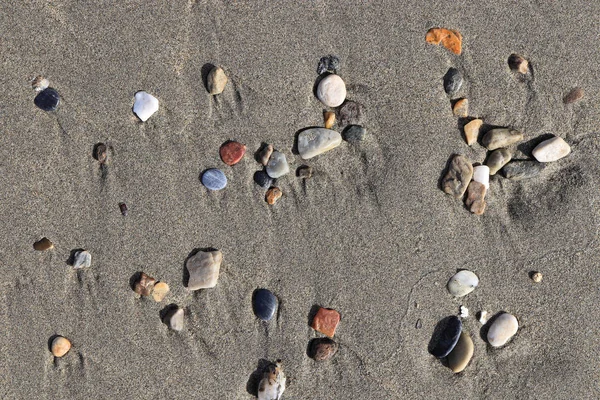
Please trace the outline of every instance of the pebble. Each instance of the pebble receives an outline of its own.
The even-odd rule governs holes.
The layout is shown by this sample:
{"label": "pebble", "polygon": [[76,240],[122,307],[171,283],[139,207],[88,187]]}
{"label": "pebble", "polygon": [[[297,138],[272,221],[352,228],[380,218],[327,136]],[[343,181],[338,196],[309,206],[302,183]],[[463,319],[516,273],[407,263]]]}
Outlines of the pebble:
{"label": "pebble", "polygon": [[328,151],[340,145],[342,140],[341,135],[336,131],[323,128],[310,128],[301,132],[298,136],[298,150],[301,157],[306,160]]}
{"label": "pebble", "polygon": [[87,251],[79,251],[74,254],[74,260],[73,265],[74,269],[87,268],[91,266],[91,254]]}
{"label": "pebble", "polygon": [[512,71],[518,72],[522,74],[526,74],[529,70],[529,64],[527,60],[521,56],[520,56],[516,54],[511,54],[508,59],[508,64]]}
{"label": "pebble", "polygon": [[488,315],[487,311],[484,310],[479,313],[479,319],[478,317],[479,322],[483,325],[488,322]]}
{"label": "pebble", "polygon": [[219,274],[221,262],[223,257],[221,251],[215,250],[217,251],[200,251],[186,261],[186,267],[189,273],[188,289],[193,290],[212,288],[216,286]]}
{"label": "pebble", "polygon": [[511,145],[523,140],[523,134],[517,130],[505,128],[497,128],[489,131],[483,136],[482,140],[482,144],[489,150],[493,150]]}
{"label": "pebble", "polygon": [[428,30],[425,38],[427,43],[438,45],[441,43],[443,46],[455,54],[460,55],[462,51],[462,36],[459,32],[455,30],[451,30],[443,28],[432,28]]}
{"label": "pebble", "polygon": [[490,344],[495,347],[500,347],[507,343],[517,332],[518,328],[518,322],[515,316],[507,313],[502,313],[492,322],[487,334],[487,339]]}
{"label": "pebble", "polygon": [[326,111],[325,113],[324,111],[324,127],[327,129],[331,129],[335,123],[336,119],[335,113],[333,112]]}
{"label": "pebble", "polygon": [[275,295],[270,291],[266,289],[259,289],[254,292],[252,302],[253,310],[256,316],[260,319],[264,321],[268,321],[272,319],[275,313],[277,307],[278,301]]}
{"label": "pebble", "polygon": [[324,361],[329,359],[333,357],[336,353],[339,347],[339,346],[336,342],[329,338],[314,338],[310,343],[309,349],[309,353],[310,357],[317,361]]}
{"label": "pebble", "polygon": [[284,373],[283,373],[281,360],[277,360],[276,364],[270,365],[265,371],[263,377],[258,386],[258,400],[280,400],[286,386],[286,378]]}
{"label": "pebble", "polygon": [[303,179],[307,179],[312,177],[313,173],[313,169],[311,166],[305,165],[301,165],[297,170],[297,176]]}
{"label": "pebble", "polygon": [[317,89],[317,97],[322,103],[328,107],[338,107],[343,103],[346,97],[346,87],[344,82],[340,76],[333,74],[331,74],[322,79],[319,83]]}
{"label": "pebble", "polygon": [[38,93],[34,99],[34,104],[41,109],[45,111],[55,111],[60,103],[60,97],[58,93],[55,89],[48,87]]}
{"label": "pebble", "polygon": [[213,168],[214,169],[209,169],[205,171],[202,175],[201,180],[202,183],[207,189],[215,191],[223,189],[227,186],[227,179],[225,175],[221,170]]}
{"label": "pebble", "polygon": [[139,277],[138,281],[135,283],[134,290],[136,293],[142,296],[148,296],[152,293],[155,284],[157,280],[142,272]]}
{"label": "pebble", "polygon": [[127,216],[128,214],[128,208],[126,204],[124,203],[119,203],[119,208],[123,216]]}
{"label": "pebble", "polygon": [[417,319],[416,323],[415,324],[415,328],[417,329],[421,329],[422,327],[422,321],[421,319]]}
{"label": "pebble", "polygon": [[150,118],[159,108],[159,103],[158,99],[148,93],[144,91],[140,91],[135,94],[135,99],[133,107],[133,111],[138,117],[143,123]]}
{"label": "pebble", "polygon": [[268,146],[263,147],[259,154],[260,163],[264,166],[268,164],[270,158],[274,150],[273,146],[270,144],[266,145]]}
{"label": "pebble", "polygon": [[33,246],[34,250],[41,251],[45,251],[51,249],[55,248],[54,247],[53,243],[51,241],[45,237],[43,237],[43,238],[33,244]]}
{"label": "pebble", "polygon": [[152,293],[152,295],[153,299],[157,302],[161,302],[165,297],[170,290],[169,285],[165,282],[159,282],[154,285],[154,289]]}
{"label": "pebble", "polygon": [[341,319],[340,313],[333,309],[326,308],[320,307],[314,317],[312,322],[311,327],[315,330],[322,333],[331,338],[334,336],[337,327]]}
{"label": "pebble", "polygon": [[336,74],[340,67],[340,61],[338,57],[331,55],[327,55],[329,56],[322,57],[319,61],[317,72],[320,75],[326,72],[330,72]]}
{"label": "pebble", "polygon": [[556,161],[568,155],[571,151],[569,144],[565,140],[560,137],[555,137],[550,139],[549,139],[542,142],[537,145],[532,152],[532,154],[537,161],[542,162],[551,162]]}
{"label": "pebble", "polygon": [[467,117],[469,108],[468,99],[464,98],[463,98],[456,101],[453,106],[453,112],[455,116],[462,117]]}
{"label": "pebble", "polygon": [[501,171],[505,178],[515,180],[519,180],[528,179],[537,176],[547,165],[536,161],[512,161],[503,167]]}
{"label": "pebble", "polygon": [[179,307],[173,307],[167,314],[165,317],[165,321],[171,330],[179,332],[183,330],[184,326],[184,310]]}
{"label": "pebble", "polygon": [[51,344],[51,350],[52,354],[56,357],[62,357],[68,353],[72,346],[70,341],[66,338],[61,336],[57,336],[59,337],[54,338]]}
{"label": "pebble", "polygon": [[486,164],[490,169],[490,175],[494,175],[511,160],[512,156],[510,151],[507,149],[497,149],[491,153],[487,160]]}
{"label": "pebble", "polygon": [[271,187],[266,193],[265,198],[266,202],[270,205],[274,205],[277,201],[279,199],[282,197],[282,192],[279,188],[275,187]]}
{"label": "pebble", "polygon": [[285,154],[277,151],[273,151],[266,167],[266,173],[272,178],[278,178],[289,173],[290,170],[286,158]]}
{"label": "pebble", "polygon": [[246,151],[246,146],[238,142],[230,141],[221,146],[220,151],[220,156],[223,162],[230,166],[237,164],[243,157]]}
{"label": "pebble", "polygon": [[445,92],[451,97],[455,95],[459,91],[462,86],[463,82],[463,76],[461,72],[457,69],[452,66],[447,72],[444,77],[443,83]]}
{"label": "pebble", "polygon": [[479,135],[480,129],[483,124],[483,120],[479,119],[474,119],[468,123],[464,126],[464,130],[466,143],[470,146],[476,143]]}
{"label": "pebble", "polygon": [[534,272],[531,276],[531,278],[534,282],[538,283],[542,281],[543,277],[542,273],[540,272]]}
{"label": "pebble", "polygon": [[478,182],[482,184],[487,188],[485,189],[489,189],[489,185],[490,169],[488,166],[484,165],[478,165],[480,166],[475,166],[473,170],[473,181]]}
{"label": "pebble", "polygon": [[575,87],[563,98],[563,102],[566,104],[570,104],[575,102],[581,99],[584,95],[584,91],[582,88],[576,87]]}
{"label": "pebble", "polygon": [[443,321],[441,326],[436,327],[434,334],[436,337],[432,338],[435,344],[430,353],[437,358],[444,358],[453,350],[458,341],[462,331],[462,321],[456,316],[452,316],[447,318]]}
{"label": "pebble", "polygon": [[486,205],[485,198],[486,192],[487,190],[484,184],[472,180],[468,187],[467,196],[465,200],[465,204],[470,211],[476,215],[481,215],[484,213]]}
{"label": "pebble", "polygon": [[216,66],[212,68],[207,77],[207,88],[210,94],[215,95],[222,93],[225,87],[228,80],[227,76],[225,74],[224,70],[220,67]]}
{"label": "pebble", "polygon": [[362,125],[364,121],[363,114],[363,106],[359,103],[349,100],[342,105],[342,106],[338,108],[336,112],[340,127],[344,127],[348,125]]}
{"label": "pebble", "polygon": [[103,143],[99,143],[95,146],[94,157],[100,164],[105,164],[107,160],[107,146]]}
{"label": "pebble", "polygon": [[32,83],[32,88],[37,92],[39,92],[49,87],[49,80],[40,75],[33,79],[31,83]]}
{"label": "pebble", "polygon": [[474,345],[472,340],[468,333],[462,331],[457,343],[452,351],[448,355],[448,366],[454,373],[458,373],[464,370],[468,364],[473,355],[474,351]]}
{"label": "pebble", "polygon": [[459,317],[463,318],[468,318],[469,316],[469,311],[467,307],[461,305],[459,309]]}
{"label": "pebble", "polygon": [[461,198],[464,194],[473,175],[473,166],[463,155],[456,155],[451,162],[447,173],[442,181],[442,187],[444,192],[457,198]]}
{"label": "pebble", "polygon": [[272,185],[274,180],[264,171],[256,171],[254,174],[254,182],[258,185],[263,188],[268,188]]}
{"label": "pebble", "polygon": [[448,292],[455,297],[462,297],[470,293],[478,286],[479,280],[476,274],[468,270],[461,270],[451,277],[447,285]]}
{"label": "pebble", "polygon": [[364,127],[357,125],[350,125],[344,130],[343,134],[344,136],[344,140],[351,142],[356,141],[363,141],[366,134],[366,130]]}

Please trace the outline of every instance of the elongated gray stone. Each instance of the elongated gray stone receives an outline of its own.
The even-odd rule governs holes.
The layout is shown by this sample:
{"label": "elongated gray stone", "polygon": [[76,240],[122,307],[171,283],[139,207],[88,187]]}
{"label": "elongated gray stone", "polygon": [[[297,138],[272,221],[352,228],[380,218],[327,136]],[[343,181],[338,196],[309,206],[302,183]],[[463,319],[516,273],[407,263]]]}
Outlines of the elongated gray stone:
{"label": "elongated gray stone", "polygon": [[268,163],[266,167],[266,172],[270,177],[275,179],[287,174],[290,170],[285,156],[282,152],[274,151],[271,155],[269,159]]}
{"label": "elongated gray stone", "polygon": [[489,173],[490,175],[494,175],[511,160],[512,156],[510,151],[507,149],[497,149],[490,154],[486,163],[490,170]]}
{"label": "elongated gray stone", "polygon": [[188,259],[186,263],[186,267],[189,273],[188,289],[195,290],[214,287],[217,283],[220,267],[222,260],[222,252],[217,250],[215,251],[207,251],[209,252],[200,251],[196,254]]}
{"label": "elongated gray stone", "polygon": [[499,128],[491,130],[484,135],[482,139],[482,144],[489,150],[493,150],[511,145],[520,141],[523,140],[523,134],[517,130],[505,128]]}
{"label": "elongated gray stone", "polygon": [[502,169],[502,173],[505,178],[513,180],[521,180],[531,178],[539,174],[547,165],[540,163],[536,161],[513,161],[505,165]]}
{"label": "elongated gray stone", "polygon": [[303,159],[309,159],[339,146],[342,140],[342,136],[337,132],[333,130],[322,128],[311,128],[303,131],[298,135],[298,151]]}
{"label": "elongated gray stone", "polygon": [[442,181],[442,187],[445,193],[449,194],[457,198],[461,198],[467,189],[473,175],[473,167],[467,158],[461,155],[456,155],[451,162],[448,171]]}

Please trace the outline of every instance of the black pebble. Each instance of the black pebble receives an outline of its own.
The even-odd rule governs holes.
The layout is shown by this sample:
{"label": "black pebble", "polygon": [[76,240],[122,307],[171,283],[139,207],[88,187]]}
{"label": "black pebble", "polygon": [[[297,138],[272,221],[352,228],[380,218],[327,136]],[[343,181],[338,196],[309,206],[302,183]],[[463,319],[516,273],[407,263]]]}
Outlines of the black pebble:
{"label": "black pebble", "polygon": [[345,129],[343,133],[344,140],[351,142],[354,141],[363,141],[366,134],[366,130],[364,127],[357,125],[351,125]]}
{"label": "black pebble", "polygon": [[270,177],[268,175],[265,171],[256,171],[254,175],[254,180],[256,184],[263,188],[269,188],[273,183],[273,179]]}
{"label": "black pebble", "polygon": [[128,208],[126,204],[124,203],[119,203],[120,210],[123,216],[127,216],[128,214]]}
{"label": "black pebble", "polygon": [[340,61],[338,57],[331,55],[329,55],[321,58],[318,65],[317,72],[320,75],[326,72],[330,72],[336,74],[338,69],[340,69]]}
{"label": "black pebble", "polygon": [[529,179],[536,176],[546,167],[546,163],[540,163],[536,161],[512,161],[503,167],[501,171],[504,177],[508,179],[517,180]]}
{"label": "black pebble", "polygon": [[444,77],[444,89],[446,93],[450,96],[454,96],[460,89],[463,83],[463,77],[461,72],[457,69],[452,67],[447,72]]}
{"label": "black pebble", "polygon": [[46,88],[37,95],[34,100],[35,105],[41,109],[45,111],[55,111],[60,101],[60,97],[57,91],[51,88]]}
{"label": "black pebble", "polygon": [[277,299],[273,293],[266,289],[259,289],[254,292],[252,303],[254,312],[256,316],[260,319],[264,321],[268,321],[272,319],[274,315],[277,305]]}
{"label": "black pebble", "polygon": [[442,358],[447,356],[453,349],[458,341],[459,338],[462,331],[462,322],[456,315],[442,319],[437,325],[432,336],[430,344],[429,352],[437,358]]}

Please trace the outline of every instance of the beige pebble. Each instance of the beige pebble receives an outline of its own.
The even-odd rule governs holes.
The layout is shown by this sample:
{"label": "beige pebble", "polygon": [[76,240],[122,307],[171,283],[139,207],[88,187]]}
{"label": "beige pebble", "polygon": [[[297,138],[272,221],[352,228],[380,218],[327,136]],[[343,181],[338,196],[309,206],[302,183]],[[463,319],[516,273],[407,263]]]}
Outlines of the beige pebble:
{"label": "beige pebble", "polygon": [[482,119],[475,119],[467,123],[464,127],[464,131],[466,143],[470,146],[476,143],[478,138],[480,129],[483,123]]}
{"label": "beige pebble", "polygon": [[490,325],[487,335],[488,342],[495,347],[500,347],[506,344],[518,331],[518,322],[515,316],[507,313],[501,313]]}
{"label": "beige pebble", "polygon": [[468,333],[462,331],[458,341],[454,348],[447,357],[449,367],[454,373],[458,373],[464,370],[468,364],[473,355],[474,351],[474,346],[473,342]]}
{"label": "beige pebble", "polygon": [[57,336],[52,342],[51,346],[51,350],[54,356],[57,357],[63,357],[71,348],[71,342],[66,338],[61,336]]}
{"label": "beige pebble", "polygon": [[274,150],[273,145],[269,144],[266,146],[260,151],[259,156],[260,161],[263,166],[267,166],[267,165],[272,154]]}
{"label": "beige pebble", "polygon": [[161,302],[169,291],[170,290],[168,284],[165,282],[159,282],[154,285],[154,289],[152,293],[153,299],[157,302]]}
{"label": "beige pebble", "polygon": [[469,108],[468,99],[464,98],[457,100],[453,107],[453,114],[459,117],[467,117]]}
{"label": "beige pebble", "polygon": [[542,281],[543,277],[542,273],[540,272],[534,272],[531,276],[531,278],[534,282],[538,283]]}
{"label": "beige pebble", "polygon": [[334,124],[336,119],[335,117],[335,113],[333,112],[324,112],[324,126],[327,130],[328,129],[332,128]]}
{"label": "beige pebble", "polygon": [[209,73],[207,78],[207,82],[208,90],[211,95],[214,95],[222,93],[225,87],[228,80],[227,76],[225,74],[224,70],[220,67],[214,67]]}

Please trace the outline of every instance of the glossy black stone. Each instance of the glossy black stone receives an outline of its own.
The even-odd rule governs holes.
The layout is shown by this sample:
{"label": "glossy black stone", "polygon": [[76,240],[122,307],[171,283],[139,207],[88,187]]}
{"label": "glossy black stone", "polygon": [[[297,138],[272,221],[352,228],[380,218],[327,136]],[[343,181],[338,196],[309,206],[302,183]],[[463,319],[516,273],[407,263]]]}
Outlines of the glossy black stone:
{"label": "glossy black stone", "polygon": [[364,140],[366,134],[366,130],[364,127],[357,125],[351,125],[345,129],[343,133],[344,140],[351,142],[354,141],[360,141]]}
{"label": "glossy black stone", "polygon": [[531,178],[536,176],[546,167],[546,163],[540,163],[536,161],[512,161],[503,167],[501,171],[504,177],[513,180],[521,180]]}
{"label": "glossy black stone", "polygon": [[320,75],[326,72],[330,72],[336,74],[338,69],[340,68],[340,61],[338,57],[331,55],[329,55],[321,58],[318,65],[317,72]]}
{"label": "glossy black stone", "polygon": [[45,111],[55,111],[60,101],[60,97],[57,91],[51,88],[46,88],[37,95],[34,100],[35,105],[41,109]]}
{"label": "glossy black stone", "polygon": [[272,319],[274,315],[275,311],[277,307],[277,299],[273,293],[266,289],[257,289],[253,295],[252,303],[254,312],[256,316],[260,319],[264,321],[268,321]]}
{"label": "glossy black stone", "polygon": [[444,89],[446,93],[450,96],[454,96],[460,89],[463,83],[463,76],[461,72],[457,69],[452,67],[447,72],[444,77]]}
{"label": "glossy black stone", "polygon": [[462,322],[457,316],[451,316],[443,319],[437,324],[429,344],[429,353],[438,358],[442,358],[447,356],[454,348],[462,332]]}
{"label": "glossy black stone", "polygon": [[254,175],[254,180],[256,184],[263,188],[268,188],[272,185],[274,180],[270,177],[268,175],[265,171],[256,171]]}

